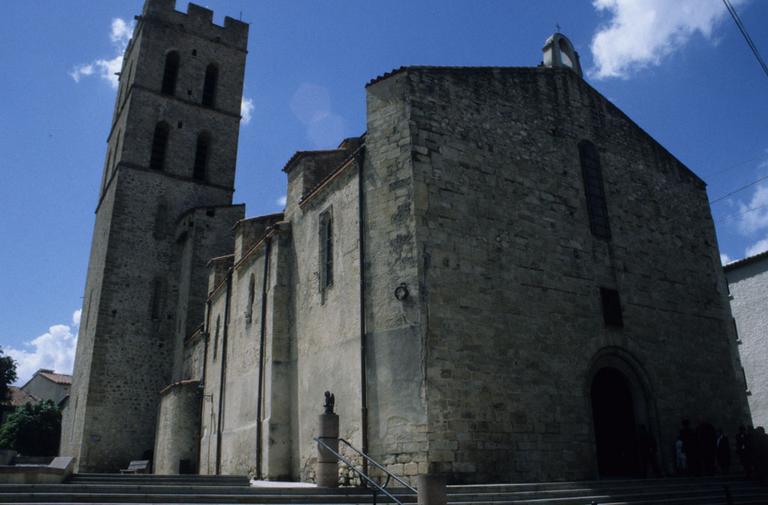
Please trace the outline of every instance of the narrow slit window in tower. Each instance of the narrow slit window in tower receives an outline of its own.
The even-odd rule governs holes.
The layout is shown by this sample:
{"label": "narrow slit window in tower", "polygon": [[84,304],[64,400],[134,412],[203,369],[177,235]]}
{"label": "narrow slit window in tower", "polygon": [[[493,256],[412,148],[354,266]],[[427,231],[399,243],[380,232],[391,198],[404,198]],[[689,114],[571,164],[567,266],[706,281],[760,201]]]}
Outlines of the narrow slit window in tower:
{"label": "narrow slit window in tower", "polygon": [[120,149],[121,133],[118,129],[116,137],[115,153],[111,169],[111,174],[114,175],[116,166],[119,162],[120,156]]}
{"label": "narrow slit window in tower", "polygon": [[112,157],[113,151],[110,149],[107,156],[106,165],[104,171],[102,190],[102,193],[104,193],[108,184],[110,172],[110,168],[112,164]]}
{"label": "narrow slit window in tower", "polygon": [[150,169],[163,171],[169,133],[169,127],[167,123],[163,122],[158,122],[155,128],[151,150]]}
{"label": "narrow slit window in tower", "polygon": [[599,154],[594,144],[584,139],[578,146],[587,207],[592,234],[599,238],[610,239],[611,233],[608,218],[608,213]]}
{"label": "narrow slit window in tower", "polygon": [[155,277],[152,282],[151,291],[151,303],[150,307],[151,317],[152,320],[160,320],[163,307],[163,301],[165,294],[165,288],[163,279],[160,277]]}
{"label": "narrow slit window in tower", "polygon": [[131,61],[130,65],[127,79],[125,83],[125,93],[124,98],[127,99],[129,92],[133,75],[133,69],[134,63],[132,62]]}
{"label": "narrow slit window in tower", "polygon": [[177,79],[180,61],[179,53],[175,51],[171,51],[166,56],[161,91],[163,94],[170,95],[174,95],[175,93]]}
{"label": "narrow slit window in tower", "polygon": [[210,136],[205,132],[199,134],[197,141],[196,148],[193,172],[193,178],[197,180],[206,180],[206,174],[209,154]]}
{"label": "narrow slit window in tower", "polygon": [[212,63],[206,69],[202,98],[202,105],[209,107],[214,107],[217,83],[218,79],[218,67]]}

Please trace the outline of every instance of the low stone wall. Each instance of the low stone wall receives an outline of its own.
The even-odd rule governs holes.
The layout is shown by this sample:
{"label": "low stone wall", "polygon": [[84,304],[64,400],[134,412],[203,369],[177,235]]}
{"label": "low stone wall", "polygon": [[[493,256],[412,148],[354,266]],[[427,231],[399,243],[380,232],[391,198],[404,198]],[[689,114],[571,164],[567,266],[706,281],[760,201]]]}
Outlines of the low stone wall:
{"label": "low stone wall", "polygon": [[[190,380],[176,383],[169,386],[162,391],[161,395],[153,463],[154,473],[167,475],[178,474],[184,472],[197,473],[199,431],[200,427],[201,403],[201,393],[199,389],[199,381]],[[182,469],[182,461],[188,461],[190,466]]]}
{"label": "low stone wall", "polygon": [[64,482],[72,473],[74,468],[74,458],[68,457],[55,457],[48,465],[32,466],[22,466],[4,465],[0,466],[0,484],[56,484]]}

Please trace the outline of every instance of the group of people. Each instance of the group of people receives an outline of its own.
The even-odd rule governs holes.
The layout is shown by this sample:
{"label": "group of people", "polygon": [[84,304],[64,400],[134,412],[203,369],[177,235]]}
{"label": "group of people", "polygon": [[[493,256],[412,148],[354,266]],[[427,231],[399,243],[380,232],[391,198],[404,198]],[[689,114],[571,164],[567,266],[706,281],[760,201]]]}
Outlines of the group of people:
{"label": "group of people", "polygon": [[742,465],[748,477],[752,477],[767,485],[768,483],[768,436],[763,426],[758,426],[757,428],[740,426],[739,431],[736,436],[736,451],[740,459]]}
{"label": "group of people", "polygon": [[[724,474],[730,474],[731,468],[731,446],[728,436],[721,430],[716,430],[709,422],[701,422],[695,429],[691,427],[690,423],[687,419],[682,421],[682,426],[675,443],[675,465],[677,474],[691,476],[711,476],[717,473]],[[762,426],[755,428],[741,426],[735,437],[735,451],[747,476],[768,483],[768,436]]]}

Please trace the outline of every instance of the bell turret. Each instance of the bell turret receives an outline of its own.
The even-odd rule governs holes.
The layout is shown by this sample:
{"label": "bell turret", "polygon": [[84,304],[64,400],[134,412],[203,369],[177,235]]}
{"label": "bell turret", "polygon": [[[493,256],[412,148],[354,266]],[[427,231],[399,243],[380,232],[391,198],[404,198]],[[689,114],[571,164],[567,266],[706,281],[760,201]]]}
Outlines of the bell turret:
{"label": "bell turret", "polygon": [[543,66],[550,67],[564,67],[569,68],[575,72],[581,77],[583,77],[578,55],[569,39],[561,33],[556,32],[547,39],[543,48]]}

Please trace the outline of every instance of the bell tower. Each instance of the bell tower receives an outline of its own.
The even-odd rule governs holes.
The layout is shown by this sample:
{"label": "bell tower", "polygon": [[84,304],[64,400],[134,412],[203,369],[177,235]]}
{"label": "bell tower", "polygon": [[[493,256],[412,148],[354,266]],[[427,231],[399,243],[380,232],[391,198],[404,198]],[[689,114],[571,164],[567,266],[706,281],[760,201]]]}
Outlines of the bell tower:
{"label": "bell tower", "polygon": [[[188,235],[179,223],[193,227],[189,215],[237,219],[232,202],[248,31],[248,24],[226,17],[223,26],[214,24],[212,11],[190,3],[186,13],[175,11],[175,0],[146,0],[141,16],[137,16],[133,36],[125,52],[99,192],[70,401],[63,420],[61,454],[77,457],[79,471],[115,471],[131,459],[142,459],[153,448],[159,391],[173,379],[174,348],[178,334],[203,321],[205,293],[192,293],[188,283],[178,280],[196,277],[178,273],[206,261],[208,257],[180,259],[180,245]],[[215,253],[215,244],[199,254]],[[189,299],[189,307],[180,302]]]}

